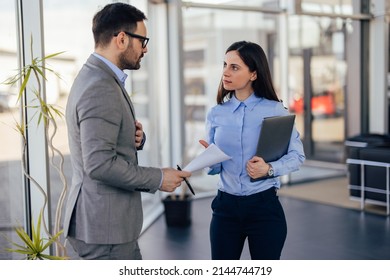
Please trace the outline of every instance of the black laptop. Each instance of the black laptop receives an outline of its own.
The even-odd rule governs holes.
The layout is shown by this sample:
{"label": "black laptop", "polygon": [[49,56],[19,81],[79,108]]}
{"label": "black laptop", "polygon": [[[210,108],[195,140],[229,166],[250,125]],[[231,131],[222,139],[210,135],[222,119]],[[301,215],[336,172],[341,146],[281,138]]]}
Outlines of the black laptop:
{"label": "black laptop", "polygon": [[[271,162],[277,160],[287,153],[292,131],[294,124],[295,119],[295,115],[288,115],[284,116],[278,116],[265,118],[263,122],[259,137],[256,153],[256,155],[263,158],[265,162]],[[256,181],[259,179],[251,179],[251,181]]]}

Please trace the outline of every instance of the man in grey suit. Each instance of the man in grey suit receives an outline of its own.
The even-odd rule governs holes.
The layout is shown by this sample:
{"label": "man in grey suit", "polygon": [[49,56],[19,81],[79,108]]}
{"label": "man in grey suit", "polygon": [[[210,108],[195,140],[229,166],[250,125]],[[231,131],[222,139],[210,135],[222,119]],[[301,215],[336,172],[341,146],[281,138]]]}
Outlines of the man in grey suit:
{"label": "man in grey suit", "polygon": [[143,217],[140,191],[154,193],[158,190],[172,192],[181,185],[183,178],[190,177],[191,173],[170,168],[159,168],[138,166],[137,151],[143,148],[145,137],[142,126],[136,119],[132,103],[124,87],[125,76],[124,69],[139,69],[141,59],[147,51],[148,40],[144,13],[129,4],[115,3],[106,6],[93,17],[93,32],[95,43],[95,51],[88,59],[78,74],[71,89],[66,109],[66,117],[73,174],[72,183],[69,193],[64,220],[64,233],[71,245],[82,259],[142,259],[138,243],[138,238],[142,227]]}

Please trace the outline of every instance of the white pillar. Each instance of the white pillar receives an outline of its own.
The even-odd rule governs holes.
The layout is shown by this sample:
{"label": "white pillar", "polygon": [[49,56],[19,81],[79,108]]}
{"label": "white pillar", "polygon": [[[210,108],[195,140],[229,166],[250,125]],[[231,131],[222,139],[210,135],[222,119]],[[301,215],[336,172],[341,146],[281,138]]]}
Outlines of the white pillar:
{"label": "white pillar", "polygon": [[157,166],[171,166],[171,158],[170,145],[172,138],[170,131],[170,109],[169,73],[169,50],[168,45],[169,43],[167,25],[165,20],[167,17],[167,9],[166,4],[151,4],[148,9],[150,17],[154,21],[148,20],[151,25],[148,29],[149,37],[154,38],[150,43],[153,46],[148,53],[149,59],[148,70],[154,81],[150,86],[153,93],[152,99],[150,103],[151,113],[150,127],[156,132],[151,140],[147,135],[148,143],[154,147],[150,152],[158,154],[157,161],[152,163]]}
{"label": "white pillar", "polygon": [[173,0],[168,2],[168,44],[169,48],[168,52],[169,56],[169,105],[168,109],[170,113],[170,124],[171,144],[170,148],[171,152],[171,164],[173,168],[178,164],[182,164],[184,148],[184,101],[183,82],[184,80],[183,69],[182,33],[182,23],[181,0]]}
{"label": "white pillar", "polygon": [[[279,22],[278,27],[279,55],[280,79],[280,84],[279,86],[280,90],[279,94],[279,98],[283,100],[283,104],[288,107],[290,98],[289,95],[289,46],[288,31],[289,33],[288,24],[288,13],[292,13],[292,7],[291,5],[293,1],[281,0],[280,3],[280,8],[288,10],[287,11],[278,15]],[[282,184],[287,184],[290,180],[290,175],[286,175],[281,177]]]}
{"label": "white pillar", "polygon": [[370,81],[369,88],[369,127],[370,133],[388,133],[388,94],[387,81],[389,52],[388,50],[389,38],[388,23],[385,16],[386,8],[386,0],[372,0],[371,11],[374,17],[370,25],[370,49],[369,54],[370,58],[369,71],[370,75],[369,80]]}
{"label": "white pillar", "polygon": [[289,33],[288,24],[288,12],[291,12],[290,8],[286,0],[280,0],[280,8],[285,9],[290,11],[279,14],[279,27],[278,31],[279,43],[279,52],[280,60],[279,58],[280,66],[280,97],[283,101],[286,106],[288,106],[289,96],[289,63],[288,59],[289,55],[289,46],[288,31]]}

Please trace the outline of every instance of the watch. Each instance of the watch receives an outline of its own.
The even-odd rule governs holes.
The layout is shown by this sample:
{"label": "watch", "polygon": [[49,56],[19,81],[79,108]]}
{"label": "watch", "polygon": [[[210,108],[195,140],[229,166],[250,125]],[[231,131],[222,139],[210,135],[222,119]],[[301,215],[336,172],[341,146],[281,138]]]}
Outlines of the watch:
{"label": "watch", "polygon": [[267,164],[269,165],[269,169],[268,170],[267,175],[270,177],[274,176],[274,170],[271,164]]}

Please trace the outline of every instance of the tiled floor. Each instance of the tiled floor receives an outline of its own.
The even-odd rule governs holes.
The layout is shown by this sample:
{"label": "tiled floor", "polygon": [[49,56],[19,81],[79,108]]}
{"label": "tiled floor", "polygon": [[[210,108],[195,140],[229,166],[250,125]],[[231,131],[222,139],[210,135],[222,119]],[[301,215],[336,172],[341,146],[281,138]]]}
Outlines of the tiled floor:
{"label": "tiled floor", "polygon": [[[288,225],[288,235],[281,258],[286,260],[390,260],[390,218],[384,216],[310,202],[292,198],[279,197],[284,208]],[[201,260],[210,259],[210,250],[208,230],[211,217],[210,205],[212,197],[193,200],[192,206],[192,225],[186,228],[171,228],[166,226],[164,215],[160,216],[140,237],[140,245],[144,260],[150,260],[192,260]],[[250,259],[247,248],[243,249],[242,259]]]}
{"label": "tiled floor", "polygon": [[[280,200],[284,208],[288,226],[288,234],[281,258],[285,260],[390,260],[390,217],[349,209],[321,204],[283,196]],[[209,225],[211,217],[210,205],[213,197],[205,197],[192,200],[192,222],[189,227],[181,228],[167,227],[164,213],[144,231],[139,240],[142,254],[145,260],[210,260]],[[245,247],[241,259],[249,260],[250,256],[247,248]],[[68,252],[73,259],[77,259],[71,248]],[[324,181],[318,180],[307,184],[320,184]]]}

